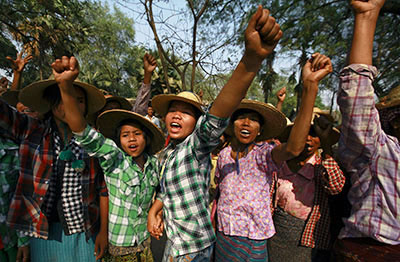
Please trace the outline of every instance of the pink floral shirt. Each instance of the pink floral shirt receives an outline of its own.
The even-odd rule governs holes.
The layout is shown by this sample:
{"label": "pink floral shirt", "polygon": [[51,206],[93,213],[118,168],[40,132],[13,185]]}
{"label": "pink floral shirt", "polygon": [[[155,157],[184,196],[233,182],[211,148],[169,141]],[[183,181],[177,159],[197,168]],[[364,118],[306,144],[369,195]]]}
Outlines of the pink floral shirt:
{"label": "pink floral shirt", "polygon": [[293,173],[289,168],[285,161],[278,175],[277,202],[279,207],[280,207],[286,212],[293,216],[306,221],[314,203],[315,184],[314,177],[314,167],[316,160],[315,153],[297,173]]}
{"label": "pink floral shirt", "polygon": [[271,212],[271,202],[270,193],[274,172],[276,173],[278,169],[274,163],[271,156],[271,151],[274,146],[265,142],[260,142],[253,147],[246,157],[239,159],[239,166],[231,156],[231,146],[227,147],[220,152],[217,164],[216,175],[216,180],[219,185],[220,196],[218,200],[217,212],[218,218],[218,230],[227,235],[247,237],[249,239],[262,240],[272,237],[275,233]]}

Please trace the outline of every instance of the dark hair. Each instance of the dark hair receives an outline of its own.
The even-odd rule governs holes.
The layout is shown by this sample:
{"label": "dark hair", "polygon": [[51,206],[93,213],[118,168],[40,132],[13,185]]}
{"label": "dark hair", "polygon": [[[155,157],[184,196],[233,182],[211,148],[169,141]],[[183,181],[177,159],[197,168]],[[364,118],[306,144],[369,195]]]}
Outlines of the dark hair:
{"label": "dark hair", "polygon": [[235,120],[237,120],[240,115],[251,113],[255,113],[257,114],[259,118],[259,123],[261,128],[264,124],[264,120],[261,114],[260,115],[257,111],[250,109],[243,108],[243,109],[236,110],[233,114],[231,118],[231,120],[232,124]]}
{"label": "dark hair", "polygon": [[144,138],[146,142],[146,146],[144,152],[148,153],[149,151],[150,153],[150,147],[151,133],[148,128],[147,128],[142,124],[138,121],[133,119],[128,119],[121,121],[118,125],[115,135],[115,140],[114,140],[119,147],[122,148],[121,146],[120,137],[122,126],[127,125],[133,125],[137,126],[140,130],[142,130]]}
{"label": "dark hair", "polygon": [[[45,114],[45,118],[47,118],[52,115],[51,109],[58,107],[62,100],[60,90],[57,84],[53,84],[48,87],[43,91],[43,96],[42,94],[43,99],[49,103],[50,107],[50,111]],[[88,111],[87,104],[87,95],[85,90],[81,87],[77,85],[73,86],[76,87],[80,89],[83,93],[85,97],[85,102],[86,106],[85,111],[85,116],[87,113],[87,109]]]}

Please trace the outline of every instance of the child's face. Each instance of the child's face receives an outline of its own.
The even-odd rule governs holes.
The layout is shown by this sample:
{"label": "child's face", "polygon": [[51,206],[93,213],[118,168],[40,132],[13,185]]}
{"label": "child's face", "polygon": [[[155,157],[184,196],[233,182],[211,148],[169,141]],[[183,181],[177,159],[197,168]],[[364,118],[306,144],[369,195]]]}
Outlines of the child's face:
{"label": "child's face", "polygon": [[135,158],[141,156],[146,146],[146,142],[145,137],[143,132],[138,126],[133,123],[132,124],[128,124],[124,125],[121,127],[120,138],[120,143],[123,150],[129,155]]}
{"label": "child's face", "polygon": [[234,122],[234,134],[238,141],[243,144],[249,144],[255,141],[260,131],[260,122],[261,120],[259,116],[256,112],[248,112],[246,113],[240,114]]}
{"label": "child's face", "polygon": [[196,123],[196,113],[195,108],[191,105],[187,103],[180,101],[173,101],[170,106],[167,114],[165,118],[166,127],[171,138],[175,140],[183,140],[192,133],[195,127]]}

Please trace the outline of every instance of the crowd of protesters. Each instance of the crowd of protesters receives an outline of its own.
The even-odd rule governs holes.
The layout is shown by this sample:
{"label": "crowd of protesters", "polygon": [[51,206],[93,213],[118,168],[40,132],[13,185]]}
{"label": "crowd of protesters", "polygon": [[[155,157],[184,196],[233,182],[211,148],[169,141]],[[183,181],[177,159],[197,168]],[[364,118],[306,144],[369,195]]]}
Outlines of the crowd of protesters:
{"label": "crowd of protesters", "polygon": [[[186,91],[176,94],[162,94],[151,98],[151,77],[157,65],[154,57],[148,54],[143,56],[144,80],[133,103],[124,98],[107,94],[94,86],[77,80],[80,70],[77,58],[64,56],[52,62],[53,77],[21,87],[21,78],[25,65],[33,58],[19,53],[15,60],[8,56],[14,76],[10,89],[6,78],[1,78],[0,120],[0,261],[139,261],[143,262],[264,261],[400,261],[400,109],[399,86],[375,104],[373,82],[378,70],[372,65],[372,53],[376,23],[384,0],[353,1],[354,31],[347,66],[341,70],[338,97],[341,114],[340,126],[331,114],[314,106],[318,91],[318,83],[333,71],[330,58],[317,52],[311,55],[302,69],[302,83],[301,104],[292,123],[281,111],[286,95],[286,87],[277,92],[277,106],[244,98],[265,58],[272,54],[283,33],[270,12],[260,6],[250,19],[244,35],[245,49],[243,56],[230,78],[210,105],[205,105],[197,94]],[[166,138],[161,126],[168,132]]]}

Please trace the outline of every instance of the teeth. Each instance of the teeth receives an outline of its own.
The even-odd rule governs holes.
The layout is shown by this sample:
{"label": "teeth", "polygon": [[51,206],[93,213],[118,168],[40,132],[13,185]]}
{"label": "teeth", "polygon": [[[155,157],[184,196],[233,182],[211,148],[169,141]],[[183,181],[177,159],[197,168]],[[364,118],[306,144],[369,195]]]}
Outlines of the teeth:
{"label": "teeth", "polygon": [[133,149],[137,147],[136,145],[132,145],[128,147],[131,148]]}
{"label": "teeth", "polygon": [[174,127],[179,127],[181,126],[177,123],[171,123],[171,126]]}
{"label": "teeth", "polygon": [[251,133],[247,130],[241,130],[241,133],[247,135],[249,135]]}

